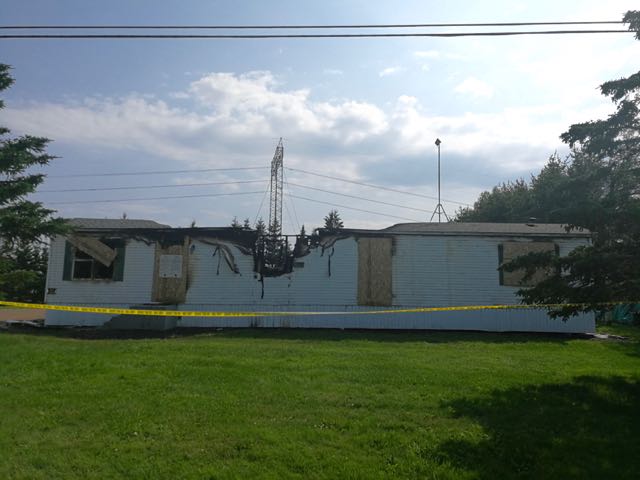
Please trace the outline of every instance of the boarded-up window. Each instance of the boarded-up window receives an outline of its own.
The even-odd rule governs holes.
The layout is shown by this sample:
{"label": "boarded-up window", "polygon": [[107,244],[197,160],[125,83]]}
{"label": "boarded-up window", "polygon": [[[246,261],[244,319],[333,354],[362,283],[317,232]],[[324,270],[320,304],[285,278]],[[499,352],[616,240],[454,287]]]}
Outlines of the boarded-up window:
{"label": "boarded-up window", "polygon": [[[523,255],[540,252],[552,252],[557,253],[557,246],[552,242],[505,242],[499,246],[499,265],[503,265]],[[524,275],[524,269],[520,269],[510,272],[500,269],[500,285],[523,287],[535,285],[549,276],[551,273],[545,270],[540,270],[536,272],[525,282],[523,281]]]}
{"label": "boarded-up window", "polygon": [[358,305],[369,306],[391,306],[392,302],[392,238],[358,238]]}
{"label": "boarded-up window", "polygon": [[188,255],[189,239],[187,236],[182,243],[164,246],[157,243],[155,253],[155,263],[152,296],[152,301],[166,303],[171,303],[175,304],[184,303],[186,297],[188,265]]}

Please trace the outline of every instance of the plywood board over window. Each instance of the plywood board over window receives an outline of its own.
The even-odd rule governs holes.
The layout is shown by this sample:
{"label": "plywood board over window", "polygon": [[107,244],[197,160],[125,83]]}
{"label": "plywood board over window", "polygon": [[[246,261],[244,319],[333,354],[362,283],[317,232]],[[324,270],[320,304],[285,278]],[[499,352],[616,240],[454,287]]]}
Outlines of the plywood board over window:
{"label": "plywood board over window", "polygon": [[393,246],[391,238],[370,238],[364,237],[358,239],[358,305],[367,306],[392,306],[392,250]]}
{"label": "plywood board over window", "polygon": [[[530,253],[547,252],[552,252],[557,253],[557,246],[552,242],[504,242],[499,247],[499,262],[501,266],[519,257]],[[525,282],[523,279],[525,274],[524,269],[520,269],[510,272],[500,270],[500,284],[507,286],[516,286],[520,287],[533,286],[550,276],[551,272],[544,270],[537,270],[532,277]]]}
{"label": "plywood board over window", "polygon": [[184,242],[180,244],[162,246],[160,243],[156,243],[154,277],[152,295],[152,301],[164,303],[177,304],[184,303],[186,298],[188,267],[188,256],[189,238],[185,237]]}
{"label": "plywood board over window", "polygon": [[69,236],[68,241],[78,249],[107,267],[109,267],[117,256],[116,250],[104,243],[100,239],[84,236]]}

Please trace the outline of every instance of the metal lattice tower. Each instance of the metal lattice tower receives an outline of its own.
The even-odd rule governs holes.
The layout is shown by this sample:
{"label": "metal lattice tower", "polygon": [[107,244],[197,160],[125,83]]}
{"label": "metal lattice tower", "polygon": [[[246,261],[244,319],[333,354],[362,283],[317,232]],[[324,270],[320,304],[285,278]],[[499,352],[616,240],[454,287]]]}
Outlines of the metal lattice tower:
{"label": "metal lattice tower", "polygon": [[271,164],[270,197],[269,222],[269,234],[276,236],[281,236],[282,230],[283,187],[283,156],[284,152],[282,138],[280,138],[275,151]]}

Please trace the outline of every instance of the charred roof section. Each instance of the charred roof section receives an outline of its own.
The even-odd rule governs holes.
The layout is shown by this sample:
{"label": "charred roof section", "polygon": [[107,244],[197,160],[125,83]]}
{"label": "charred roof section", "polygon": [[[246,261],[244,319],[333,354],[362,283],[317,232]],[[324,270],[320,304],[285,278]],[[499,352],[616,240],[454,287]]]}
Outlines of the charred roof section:
{"label": "charred roof section", "polygon": [[425,222],[423,223],[401,223],[380,230],[358,229],[341,229],[337,231],[322,228],[317,230],[320,237],[333,236],[377,236],[400,235],[438,236],[514,236],[587,238],[591,238],[591,232],[586,229],[572,228],[567,225],[560,224],[510,223],[484,223],[458,222],[436,223]]}
{"label": "charred roof section", "polygon": [[149,241],[156,241],[163,245],[180,244],[186,236],[193,238],[214,238],[227,241],[251,249],[255,244],[259,234],[256,230],[230,227],[198,227],[174,228],[150,220],[120,219],[86,219],[70,219],[69,222],[76,233],[92,236],[134,238]]}
{"label": "charred roof section", "polygon": [[141,219],[107,219],[85,218],[73,218],[67,219],[67,223],[77,230],[94,229],[128,229],[135,228],[139,229],[154,228],[172,228],[168,225],[162,224],[151,220]]}

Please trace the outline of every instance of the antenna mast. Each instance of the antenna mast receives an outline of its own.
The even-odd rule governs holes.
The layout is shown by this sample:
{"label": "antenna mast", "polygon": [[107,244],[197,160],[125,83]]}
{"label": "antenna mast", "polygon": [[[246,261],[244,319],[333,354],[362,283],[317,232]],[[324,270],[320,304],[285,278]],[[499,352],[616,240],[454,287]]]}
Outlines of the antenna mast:
{"label": "antenna mast", "polygon": [[436,138],[435,145],[437,146],[438,156],[438,203],[431,217],[430,221],[433,221],[434,216],[437,214],[438,216],[438,223],[441,223],[441,215],[444,215],[447,221],[451,221],[447,215],[441,202],[441,186],[440,163],[440,148],[441,142],[439,138]]}
{"label": "antenna mast", "polygon": [[280,237],[282,233],[283,180],[283,146],[282,137],[280,137],[271,164],[270,197],[269,224],[269,234],[275,236]]}

